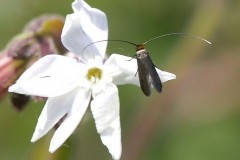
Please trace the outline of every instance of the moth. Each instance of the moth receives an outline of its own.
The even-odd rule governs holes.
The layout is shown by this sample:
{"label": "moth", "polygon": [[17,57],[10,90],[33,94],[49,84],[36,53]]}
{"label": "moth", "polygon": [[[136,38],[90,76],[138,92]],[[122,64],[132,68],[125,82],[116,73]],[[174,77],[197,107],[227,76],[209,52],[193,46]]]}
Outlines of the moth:
{"label": "moth", "polygon": [[162,91],[162,82],[157,72],[156,67],[153,62],[150,56],[148,51],[145,49],[144,45],[156,39],[167,36],[174,35],[185,35],[194,37],[206,42],[206,43],[211,44],[211,42],[207,41],[207,40],[197,36],[191,34],[185,33],[168,33],[170,34],[166,34],[155,37],[145,42],[140,44],[136,44],[128,41],[116,39],[114,40],[115,39],[102,40],[94,42],[91,43],[84,48],[82,52],[89,46],[95,43],[97,43],[107,41],[114,41],[127,43],[135,46],[136,48],[136,52],[133,57],[134,58],[136,58],[137,62],[137,72],[139,79],[141,89],[146,96],[150,96],[151,94],[151,86],[153,86],[156,90],[157,92],[161,93]]}
{"label": "moth", "polygon": [[145,49],[143,44],[139,44],[141,45],[136,45],[136,53],[134,56],[137,60],[138,69],[137,70],[138,75],[141,89],[146,96],[150,96],[151,92],[151,85],[160,93],[162,90],[162,83],[160,78],[155,67],[147,50]]}

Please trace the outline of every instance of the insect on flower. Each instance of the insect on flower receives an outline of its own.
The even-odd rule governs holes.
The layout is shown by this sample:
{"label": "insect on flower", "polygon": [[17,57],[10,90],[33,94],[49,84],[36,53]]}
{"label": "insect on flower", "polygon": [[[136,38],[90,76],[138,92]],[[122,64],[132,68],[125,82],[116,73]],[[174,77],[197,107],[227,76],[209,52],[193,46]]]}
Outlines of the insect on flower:
{"label": "insect on flower", "polygon": [[102,40],[91,43],[84,48],[82,52],[88,47],[93,44],[96,43],[107,41],[114,41],[127,43],[135,46],[136,48],[136,52],[133,57],[137,59],[137,63],[138,67],[137,71],[141,88],[143,92],[146,96],[150,96],[151,92],[151,86],[152,86],[160,93],[162,90],[162,83],[160,78],[157,72],[154,64],[152,61],[150,55],[149,57],[149,52],[145,49],[144,45],[150,42],[159,38],[168,36],[173,35],[185,35],[193,37],[201,40],[209,44],[211,44],[211,42],[207,41],[207,40],[197,36],[191,34],[185,33],[168,33],[170,34],[166,34],[155,37],[145,42],[140,44],[136,44],[128,41],[116,39]]}

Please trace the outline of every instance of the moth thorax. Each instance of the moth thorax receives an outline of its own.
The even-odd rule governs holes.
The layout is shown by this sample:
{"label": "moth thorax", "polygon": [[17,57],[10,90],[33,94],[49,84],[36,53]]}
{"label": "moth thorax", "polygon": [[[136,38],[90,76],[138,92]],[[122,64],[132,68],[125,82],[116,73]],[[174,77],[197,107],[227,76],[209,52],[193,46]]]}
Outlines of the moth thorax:
{"label": "moth thorax", "polygon": [[138,50],[136,53],[136,58],[140,59],[145,58],[148,54],[147,50],[145,49],[141,49],[142,50]]}

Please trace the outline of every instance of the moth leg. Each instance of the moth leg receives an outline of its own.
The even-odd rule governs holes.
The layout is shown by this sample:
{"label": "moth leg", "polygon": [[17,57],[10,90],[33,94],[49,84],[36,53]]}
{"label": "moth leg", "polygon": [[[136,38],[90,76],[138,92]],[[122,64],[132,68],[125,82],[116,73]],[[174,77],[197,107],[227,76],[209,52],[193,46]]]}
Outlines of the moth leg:
{"label": "moth leg", "polygon": [[136,71],[135,76],[135,78],[138,73],[138,71]]}
{"label": "moth leg", "polygon": [[136,58],[136,57],[135,53],[132,58],[126,61],[130,61],[135,58]]}
{"label": "moth leg", "polygon": [[[133,59],[137,57],[137,56],[138,55],[134,54],[131,59],[127,60],[127,61],[131,61]],[[135,76],[136,78],[136,74],[137,76],[138,71],[136,71]]]}

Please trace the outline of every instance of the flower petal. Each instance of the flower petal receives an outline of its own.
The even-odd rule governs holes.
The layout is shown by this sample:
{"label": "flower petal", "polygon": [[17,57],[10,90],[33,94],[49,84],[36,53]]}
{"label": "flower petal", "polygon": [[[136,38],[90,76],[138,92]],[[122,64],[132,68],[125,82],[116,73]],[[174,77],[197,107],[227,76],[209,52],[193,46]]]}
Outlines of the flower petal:
{"label": "flower petal", "polygon": [[112,155],[114,159],[120,159],[122,149],[121,140],[121,131],[119,113],[119,100],[118,91],[117,87],[113,84],[106,84],[106,89],[94,97],[91,103],[91,108],[96,125],[97,130],[101,137],[101,139],[104,145],[106,145],[109,151]]}
{"label": "flower petal", "polygon": [[[62,41],[65,47],[75,54],[79,55],[82,61],[87,62],[88,59],[93,59],[96,55],[100,56],[104,59],[107,43],[108,42],[95,43],[91,45],[90,44],[97,41],[102,40],[106,40],[108,37],[108,29],[107,18],[105,14],[101,11],[95,8],[91,8],[85,1],[81,0],[75,0],[72,5],[73,7],[74,13],[69,15],[67,15],[64,27],[62,33]],[[84,48],[87,49],[83,52]],[[84,47],[89,46],[86,48]]]}
{"label": "flower petal", "polygon": [[[84,70],[86,73],[86,69],[84,69],[84,65],[71,58],[66,57],[57,55],[50,55],[42,58],[35,63],[27,70],[21,76],[14,85],[9,88],[9,92],[14,92],[22,94],[32,95],[46,97],[52,97],[62,95],[66,93],[71,90],[79,84],[79,82],[84,75]],[[83,83],[83,79],[81,82]]]}
{"label": "flower petal", "polygon": [[38,123],[37,124],[31,141],[34,142],[41,138],[43,136],[68,112],[71,108],[76,98],[76,94],[78,91],[77,87],[76,89],[64,95],[56,97],[50,98],[47,101],[43,109],[41,114],[38,119]]}
{"label": "flower petal", "polygon": [[[139,81],[139,79],[137,73],[137,60],[130,57],[125,56],[116,54],[112,54],[106,62],[104,67],[109,75],[112,76],[113,80],[113,83],[117,85],[128,84],[134,84],[140,86]],[[157,71],[162,83],[172,79],[174,79],[177,77],[173,74],[168,72],[162,71],[156,68]]]}
{"label": "flower petal", "polygon": [[136,76],[137,70],[137,61],[131,57],[124,56],[116,54],[112,54],[107,60],[104,65],[104,69],[107,73],[105,74],[107,74],[113,78],[113,83],[117,85],[128,84],[132,84],[139,85],[138,78],[138,76]]}
{"label": "flower petal", "polygon": [[80,122],[89,104],[90,99],[91,95],[91,91],[90,90],[85,88],[86,89],[81,89],[76,92],[75,91],[72,95],[74,99],[70,105],[71,105],[71,107],[67,114],[66,118],[56,131],[51,141],[49,151],[52,153],[62,145],[65,141],[71,134],[75,129]]}
{"label": "flower petal", "polygon": [[156,68],[159,76],[160,78],[162,83],[170,80],[176,79],[176,75],[169,72],[163,71]]}

